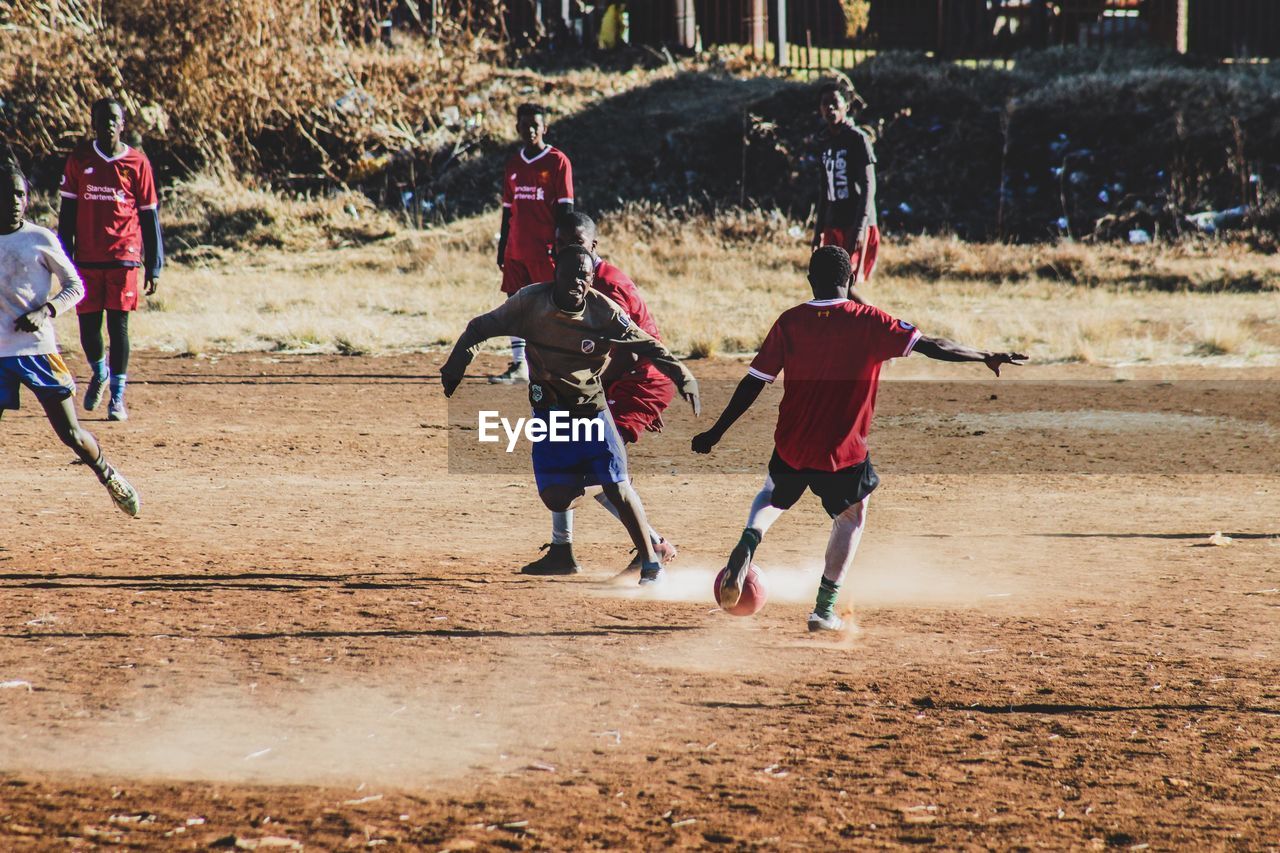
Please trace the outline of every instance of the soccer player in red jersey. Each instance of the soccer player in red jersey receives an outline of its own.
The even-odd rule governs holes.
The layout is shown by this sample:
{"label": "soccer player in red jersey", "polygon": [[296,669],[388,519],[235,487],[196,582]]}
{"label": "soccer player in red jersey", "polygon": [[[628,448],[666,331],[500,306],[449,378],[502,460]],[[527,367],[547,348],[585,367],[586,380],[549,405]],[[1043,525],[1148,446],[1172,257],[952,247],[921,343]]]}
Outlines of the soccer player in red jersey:
{"label": "soccer player in red jersey", "polygon": [[[78,423],[74,404],[75,382],[59,353],[52,319],[73,307],[84,293],[79,276],[52,232],[24,220],[28,199],[27,181],[15,162],[0,163],[0,411],[18,408],[20,388],[25,387],[35,395],[60,440],[96,475],[118,507],[131,516],[139,515],[139,494],[106,460],[95,438]],[[53,293],[53,278],[59,281],[59,292]]]}
{"label": "soccer player in red jersey", "polygon": [[[637,443],[643,432],[660,432],[663,426],[661,415],[675,397],[676,385],[648,359],[639,358],[627,350],[615,350],[602,378],[608,409],[625,444]],[[656,323],[633,281],[622,270],[597,255],[597,230],[595,222],[584,213],[574,212],[562,218],[555,232],[557,253],[570,246],[581,246],[591,254],[595,271],[593,289],[614,301],[638,327],[657,340],[662,340]],[[573,574],[580,569],[572,550],[573,509],[553,513],[552,542],[543,548],[548,552],[523,568],[523,573],[541,575]],[[649,537],[659,561],[665,565],[676,558],[676,548],[650,526]],[[616,518],[621,519],[618,509],[602,490],[595,499]],[[642,562],[639,552],[622,575],[640,571]]]}
{"label": "soccer player in red jersey", "polygon": [[728,429],[752,405],[764,387],[785,371],[784,388],[775,434],[775,447],[764,486],[753,502],[745,530],[729,558],[728,570],[716,595],[724,608],[737,604],[755,550],[768,528],[810,488],[834,521],[814,611],[808,618],[809,631],[842,631],[844,622],[833,612],[839,588],[853,560],[865,523],[869,495],[880,483],[866,450],[882,362],[916,352],[941,361],[985,363],[998,377],[1001,365],[1022,363],[1027,357],[1018,353],[981,351],[941,338],[924,337],[917,329],[873,307],[854,303],[848,297],[852,269],[849,255],[840,247],[822,247],[811,256],[808,278],[815,299],[784,312],[773,325],[753,362],[714,427],[692,439],[692,450],[709,454]]}
{"label": "soccer player in red jersey", "polygon": [[821,186],[818,193],[813,248],[830,245],[844,248],[852,258],[854,286],[868,280],[875,268],[880,240],[875,207],[875,157],[870,136],[852,122],[850,115],[851,101],[857,97],[848,93],[839,83],[828,83],[820,89],[819,111],[825,127],[821,140],[820,160],[822,165]]}
{"label": "soccer player in red jersey", "polygon": [[[138,272],[142,268],[147,296],[156,293],[163,261],[163,245],[158,216],[158,199],[152,168],[144,153],[121,142],[125,118],[120,104],[111,98],[94,102],[91,113],[95,139],[79,144],[68,157],[60,189],[62,200],[57,231],[68,256],[72,258],[84,283],[85,295],[78,307],[81,343],[92,371],[84,402],[87,411],[97,407],[109,382],[108,418],[119,422],[129,418],[124,401],[129,356],[128,317],[139,304]],[[105,356],[102,330],[104,309],[110,345],[110,366]]]}
{"label": "soccer player in red jersey", "polygon": [[[557,219],[573,211],[574,195],[571,163],[563,152],[545,143],[546,122],[544,108],[527,102],[517,109],[517,130],[523,145],[507,160],[504,172],[502,197],[503,213],[497,259],[502,275],[501,291],[509,298],[526,285],[553,280],[555,274],[552,253]],[[489,378],[491,382],[505,384],[528,381],[528,367],[525,361],[525,342],[521,338],[511,337],[512,360],[506,372]]]}

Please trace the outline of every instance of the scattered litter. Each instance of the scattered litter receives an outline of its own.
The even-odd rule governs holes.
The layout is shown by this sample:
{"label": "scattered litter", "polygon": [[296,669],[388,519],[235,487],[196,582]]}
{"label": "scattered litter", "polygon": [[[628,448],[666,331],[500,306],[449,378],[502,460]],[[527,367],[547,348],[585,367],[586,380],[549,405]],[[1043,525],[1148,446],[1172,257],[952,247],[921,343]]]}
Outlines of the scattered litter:
{"label": "scattered litter", "polygon": [[759,771],[772,778],[780,779],[790,775],[789,771],[781,770],[779,764],[774,764],[766,767]]}
{"label": "scattered litter", "polygon": [[556,766],[543,762],[532,762],[525,768],[527,769],[553,773],[556,772]]}
{"label": "scattered litter", "polygon": [[1186,221],[1202,233],[1213,234],[1220,230],[1240,223],[1248,213],[1248,208],[1243,205],[1223,211],[1207,211],[1186,216]]}
{"label": "scattered litter", "polygon": [[375,802],[383,799],[383,794],[377,794],[375,795],[368,796],[361,798],[353,799],[344,801],[342,805],[358,805],[371,802]]}
{"label": "scattered litter", "polygon": [[245,756],[244,760],[252,760],[264,756],[272,751],[272,748],[267,748],[251,753]]}
{"label": "scattered litter", "polygon": [[610,737],[614,738],[615,744],[621,744],[621,734],[619,730],[608,730],[596,733],[596,736],[606,737]]}
{"label": "scattered litter", "polygon": [[794,239],[798,239],[804,236],[804,231],[798,226],[793,225],[788,230],[788,235]]}
{"label": "scattered litter", "polygon": [[11,681],[0,682],[0,689],[16,689],[25,688],[29,692],[33,692],[33,687],[30,682],[22,680],[15,680]]}
{"label": "scattered litter", "polygon": [[1271,588],[1255,591],[1245,592],[1244,595],[1256,596],[1265,595],[1273,595],[1280,594],[1280,588]]}
{"label": "scattered litter", "polygon": [[1208,544],[1214,546],[1228,546],[1234,541],[1231,537],[1224,535],[1221,531],[1217,531],[1209,537]]}
{"label": "scattered litter", "polygon": [[207,820],[203,817],[191,817],[186,820],[186,825],[189,826],[203,825]]}
{"label": "scattered litter", "polygon": [[677,828],[693,824],[698,821],[694,818],[689,818],[671,822],[671,828]]}
{"label": "scattered litter", "polygon": [[57,617],[51,614],[48,614],[25,622],[25,625],[35,627],[57,623]]}
{"label": "scattered litter", "polygon": [[1133,229],[1128,232],[1128,239],[1129,243],[1135,245],[1148,244],[1152,242],[1151,236],[1145,229]]}
{"label": "scattered litter", "polygon": [[1061,230],[1067,230],[1069,224],[1069,220],[1065,217],[1059,217],[1056,221],[1057,227]]}

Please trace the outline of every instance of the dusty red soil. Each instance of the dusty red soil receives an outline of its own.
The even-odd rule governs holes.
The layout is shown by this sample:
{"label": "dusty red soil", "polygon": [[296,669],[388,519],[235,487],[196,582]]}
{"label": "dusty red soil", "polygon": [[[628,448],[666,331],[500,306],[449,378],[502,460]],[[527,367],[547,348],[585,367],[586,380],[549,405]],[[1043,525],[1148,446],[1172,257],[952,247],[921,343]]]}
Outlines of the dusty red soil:
{"label": "dusty red soil", "polygon": [[[773,397],[767,397],[713,457],[686,452],[697,423],[682,410],[634,453],[638,487],[657,526],[682,547],[665,591],[648,598],[606,582],[629,559],[621,528],[592,502],[577,513],[578,549],[588,572],[568,580],[533,580],[514,573],[549,536],[525,456],[477,446],[458,424],[482,401],[520,410],[520,392],[469,382],[449,410],[435,381],[440,355],[387,358],[292,357],[138,358],[129,424],[86,421],[144,496],[143,517],[129,522],[29,407],[0,421],[0,682],[28,682],[0,689],[0,849],[264,847],[292,840],[319,849],[672,847],[850,849],[897,847],[1280,849],[1280,629],[1280,401],[1273,371],[1147,370],[1145,383],[1086,368],[1033,368],[995,384],[915,358],[890,372],[947,381],[885,383],[872,448],[883,477],[850,586],[859,633],[845,642],[813,640],[803,629],[829,524],[809,497],[772,530],[757,558],[776,591],[762,614],[742,621],[714,611],[709,579],[736,538],[770,448]],[[742,365],[700,362],[711,416],[718,413]],[[1234,541],[1208,545],[1219,529]]]}

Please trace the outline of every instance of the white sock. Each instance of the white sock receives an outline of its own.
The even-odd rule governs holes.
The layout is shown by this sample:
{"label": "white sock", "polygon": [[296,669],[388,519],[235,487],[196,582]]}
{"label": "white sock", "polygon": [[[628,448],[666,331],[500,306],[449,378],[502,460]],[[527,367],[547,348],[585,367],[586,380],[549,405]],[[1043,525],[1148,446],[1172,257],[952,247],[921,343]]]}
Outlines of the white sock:
{"label": "white sock", "polygon": [[[595,499],[599,502],[601,506],[617,519],[621,520],[619,512],[603,491],[595,495]],[[663,541],[663,538],[654,528],[650,527],[649,532],[649,539],[654,546]]]}
{"label": "white sock", "polygon": [[869,497],[848,508],[833,520],[833,524],[825,556],[824,579],[838,587],[843,581],[854,559],[865,524]]}
{"label": "white sock", "polygon": [[510,337],[512,356],[512,362],[518,364],[525,362],[525,352],[526,344],[524,339],[516,337]]}
{"label": "white sock", "polygon": [[771,476],[767,476],[761,491],[754,497],[746,526],[756,530],[763,536],[772,525],[785,511],[770,504],[774,486]]}
{"label": "white sock", "polygon": [[567,510],[563,512],[552,512],[552,544],[570,544],[572,540],[573,518],[573,510]]}

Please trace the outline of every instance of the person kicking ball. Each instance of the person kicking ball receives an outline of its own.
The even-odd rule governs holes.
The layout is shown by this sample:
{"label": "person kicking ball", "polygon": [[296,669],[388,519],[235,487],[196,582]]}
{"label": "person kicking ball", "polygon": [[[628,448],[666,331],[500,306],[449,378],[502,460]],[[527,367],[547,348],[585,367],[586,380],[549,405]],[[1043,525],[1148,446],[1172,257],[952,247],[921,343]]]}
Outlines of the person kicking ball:
{"label": "person kicking ball", "polygon": [[[131,516],[138,516],[140,505],[136,490],[106,461],[95,438],[77,422],[74,403],[75,383],[58,350],[52,319],[73,308],[83,295],[83,283],[53,232],[24,220],[28,198],[27,180],[15,162],[0,164],[0,411],[19,408],[19,388],[26,386],[41,404],[58,437],[98,476],[118,508]],[[50,299],[54,277],[60,281],[60,291]]]}
{"label": "person kicking ball", "polygon": [[755,551],[769,527],[810,488],[833,520],[814,611],[807,617],[810,632],[843,630],[844,624],[834,609],[839,590],[855,555],[865,525],[869,495],[880,484],[867,450],[881,363],[916,352],[939,361],[982,362],[999,377],[1000,366],[1026,361],[1024,354],[980,351],[942,338],[925,337],[910,324],[896,319],[876,308],[855,303],[848,298],[852,271],[849,253],[840,247],[820,247],[811,258],[808,276],[814,299],[784,312],[776,321],[716,424],[691,440],[694,453],[709,454],[731,426],[749,409],[766,385],[785,372],[783,397],[780,401],[773,453],[764,485],[752,503],[747,525],[730,557],[716,596],[722,608],[737,605]]}

